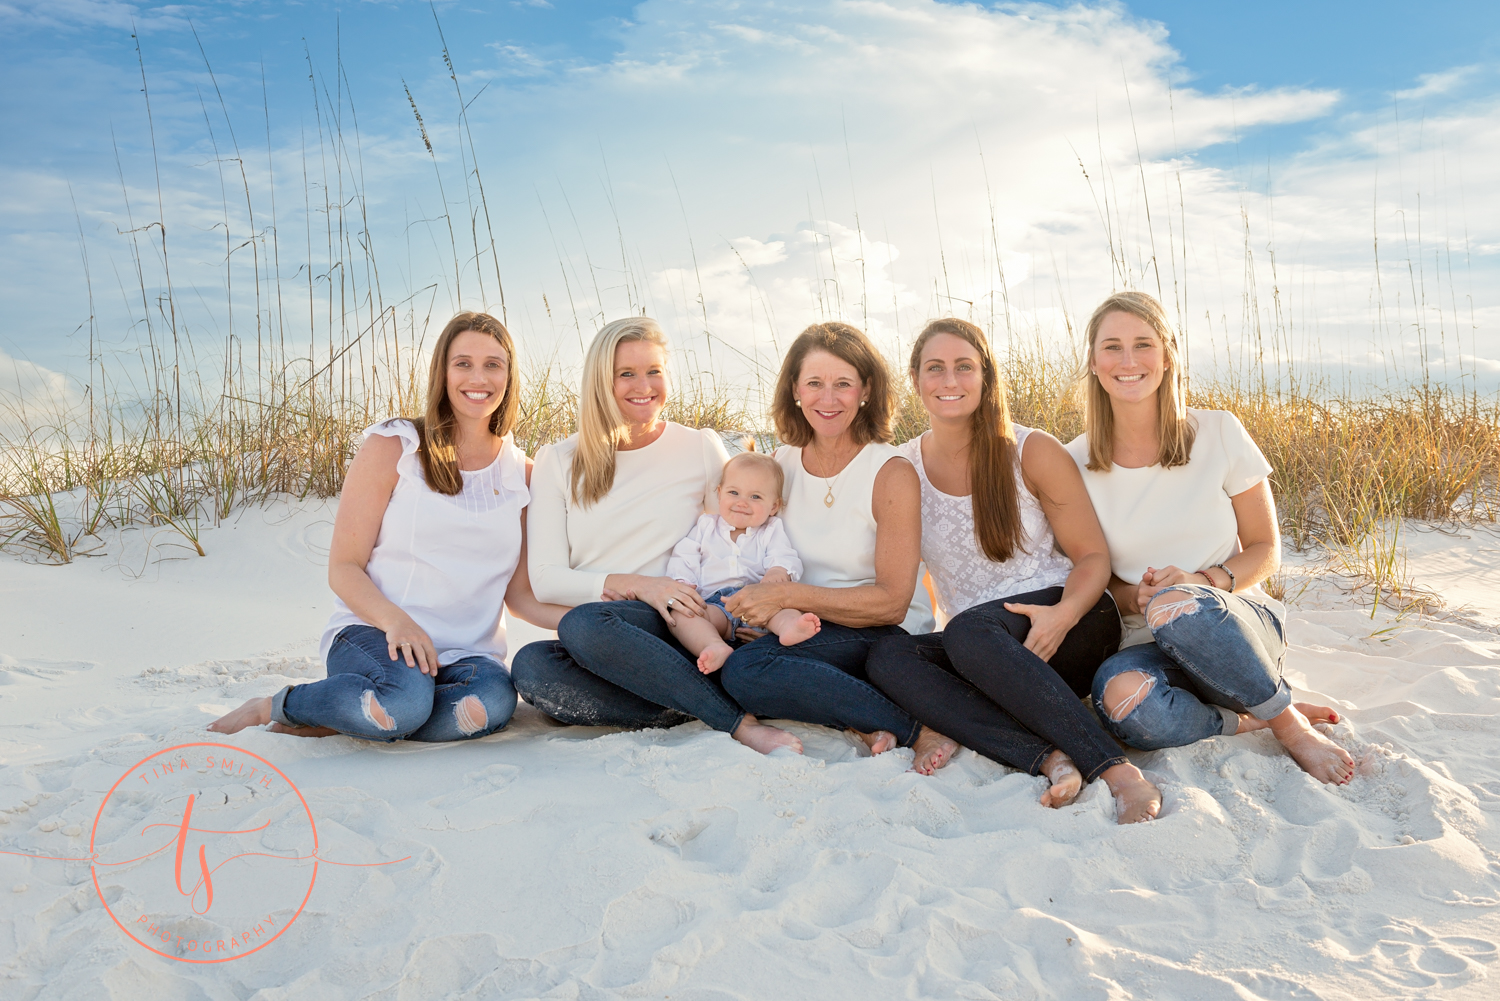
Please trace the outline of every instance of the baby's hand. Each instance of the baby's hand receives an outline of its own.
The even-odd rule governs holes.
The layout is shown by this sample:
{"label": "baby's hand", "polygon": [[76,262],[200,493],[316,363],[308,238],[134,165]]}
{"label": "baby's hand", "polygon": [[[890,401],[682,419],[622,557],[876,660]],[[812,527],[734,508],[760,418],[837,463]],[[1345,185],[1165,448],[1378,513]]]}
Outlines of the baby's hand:
{"label": "baby's hand", "polygon": [[762,578],[762,583],[769,583],[773,584],[788,583],[791,579],[789,573],[785,568],[778,566],[773,566],[766,571]]}

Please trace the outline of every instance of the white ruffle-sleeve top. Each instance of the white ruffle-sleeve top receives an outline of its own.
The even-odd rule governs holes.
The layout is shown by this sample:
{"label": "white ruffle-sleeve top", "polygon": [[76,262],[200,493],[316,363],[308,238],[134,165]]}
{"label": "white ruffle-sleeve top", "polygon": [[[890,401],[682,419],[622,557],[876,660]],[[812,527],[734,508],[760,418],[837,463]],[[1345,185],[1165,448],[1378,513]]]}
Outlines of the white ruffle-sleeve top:
{"label": "white ruffle-sleeve top", "polygon": [[[448,665],[472,655],[485,655],[503,663],[508,650],[501,616],[506,589],[518,564],[522,543],[521,513],[530,501],[524,455],[507,434],[496,459],[482,470],[462,471],[463,489],[453,497],[431,490],[424,477],[418,451],[419,435],[411,421],[398,419],[375,424],[363,434],[399,438],[403,449],[397,464],[398,477],[365,570],[382,594],[408,614],[432,639],[440,665]],[[325,629],[319,649],[324,659],[338,633],[347,626],[366,624],[335,595],[335,610]]]}

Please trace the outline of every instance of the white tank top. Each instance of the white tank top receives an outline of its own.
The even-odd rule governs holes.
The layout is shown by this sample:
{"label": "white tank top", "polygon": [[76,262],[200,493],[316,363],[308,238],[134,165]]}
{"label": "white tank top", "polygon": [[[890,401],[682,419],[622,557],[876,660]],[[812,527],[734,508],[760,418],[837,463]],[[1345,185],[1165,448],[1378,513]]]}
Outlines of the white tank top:
{"label": "white tank top", "polygon": [[[398,420],[374,425],[364,433],[400,438],[403,450],[397,464],[399,478],[388,503],[366,571],[381,593],[410,615],[432,640],[442,666],[478,653],[505,662],[506,640],[501,617],[504,595],[518,562],[522,542],[521,513],[530,500],[525,478],[525,457],[507,434],[495,461],[480,471],[462,471],[464,485],[460,494],[449,496],[430,490],[423,476],[416,429],[410,421]],[[325,659],[337,633],[349,625],[366,624],[335,596],[335,610],[321,639],[320,654]]]}
{"label": "white tank top", "polygon": [[[876,522],[873,513],[873,486],[881,467],[900,454],[893,445],[869,442],[837,476],[826,478],[810,475],[802,465],[802,448],[782,445],[773,455],[785,472],[787,505],[781,517],[786,533],[803,564],[802,583],[823,587],[848,587],[875,584]],[[918,585],[902,628],[912,633],[929,632],[934,627],[925,589]],[[824,504],[830,489],[834,498],[832,505]]]}
{"label": "white tank top", "polygon": [[928,479],[921,457],[921,442],[926,434],[905,443],[899,451],[915,465],[922,487],[923,559],[933,580],[939,608],[948,619],[977,604],[1063,584],[1074,566],[1069,559],[1056,550],[1054,533],[1036,497],[1025,487],[1019,458],[1030,428],[1011,424],[1017,440],[1015,475],[1022,532],[1022,548],[1004,563],[988,559],[977,541],[971,496],[956,496],[941,492]]}

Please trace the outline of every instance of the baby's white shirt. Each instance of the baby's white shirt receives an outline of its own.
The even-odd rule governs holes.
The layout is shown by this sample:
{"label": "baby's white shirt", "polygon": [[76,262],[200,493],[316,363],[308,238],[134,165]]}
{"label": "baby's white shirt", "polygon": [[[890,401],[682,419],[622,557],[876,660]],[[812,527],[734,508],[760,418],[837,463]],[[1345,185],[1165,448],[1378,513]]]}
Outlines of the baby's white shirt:
{"label": "baby's white shirt", "polygon": [[693,585],[702,596],[707,597],[720,589],[759,582],[770,567],[779,566],[785,569],[794,581],[801,577],[803,566],[788,538],[780,518],[773,516],[762,526],[747,528],[737,540],[731,538],[734,527],[717,514],[703,514],[691,530],[674,548],[666,570],[667,576]]}

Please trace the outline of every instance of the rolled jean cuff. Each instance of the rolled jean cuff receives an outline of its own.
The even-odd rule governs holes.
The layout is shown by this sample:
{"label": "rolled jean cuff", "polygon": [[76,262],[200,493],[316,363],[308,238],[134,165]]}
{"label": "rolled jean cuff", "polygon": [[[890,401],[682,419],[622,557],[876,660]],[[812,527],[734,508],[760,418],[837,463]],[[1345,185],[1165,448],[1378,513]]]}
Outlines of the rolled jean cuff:
{"label": "rolled jean cuff", "polygon": [[1247,711],[1258,720],[1267,721],[1277,716],[1292,705],[1292,694],[1290,688],[1283,679],[1278,681],[1277,691],[1271,698],[1260,704],[1248,707]]}
{"label": "rolled jean cuff", "polygon": [[1223,724],[1222,735],[1234,735],[1238,732],[1239,720],[1239,714],[1233,710],[1220,706],[1215,705],[1213,708],[1217,709],[1223,720]]}
{"label": "rolled jean cuff", "polygon": [[288,685],[281,689],[272,697],[270,715],[272,721],[290,727],[302,727],[306,725],[296,721],[287,715],[285,708],[285,701],[294,686]]}

